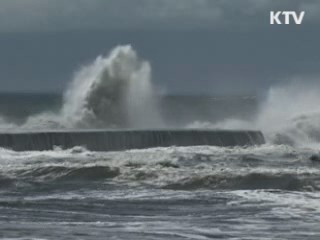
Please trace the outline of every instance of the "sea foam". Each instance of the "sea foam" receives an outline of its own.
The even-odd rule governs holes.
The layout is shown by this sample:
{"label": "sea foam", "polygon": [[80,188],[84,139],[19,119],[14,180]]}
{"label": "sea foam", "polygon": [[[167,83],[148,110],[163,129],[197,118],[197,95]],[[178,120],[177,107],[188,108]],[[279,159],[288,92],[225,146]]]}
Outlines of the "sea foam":
{"label": "sea foam", "polygon": [[145,128],[160,127],[163,125],[158,106],[157,96],[154,91],[151,76],[151,67],[149,62],[140,59],[135,51],[129,44],[125,46],[119,46],[113,49],[108,56],[98,56],[93,63],[83,67],[76,73],[74,78],[64,94],[63,106],[58,114],[48,112],[35,115],[28,118],[25,124],[21,127],[25,129],[50,129],[67,128],[71,129],[76,128]]}

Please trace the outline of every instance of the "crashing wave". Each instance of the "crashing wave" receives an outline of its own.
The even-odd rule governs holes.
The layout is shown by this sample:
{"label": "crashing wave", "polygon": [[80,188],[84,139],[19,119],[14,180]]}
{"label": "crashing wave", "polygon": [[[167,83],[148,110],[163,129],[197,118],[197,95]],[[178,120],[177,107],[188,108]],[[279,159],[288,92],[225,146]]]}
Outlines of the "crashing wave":
{"label": "crashing wave", "polygon": [[131,46],[121,46],[115,48],[108,57],[98,57],[91,65],[84,67],[81,71],[77,73],[75,78],[65,95],[63,109],[62,107],[61,114],[64,125],[70,128],[77,127],[85,128],[116,127],[150,127],[158,125],[161,120],[157,110],[156,96],[154,93],[151,80],[151,68],[149,63],[139,59],[136,53]]}
{"label": "crashing wave", "polygon": [[[162,121],[158,110],[157,97],[153,89],[151,78],[151,69],[150,65],[147,61],[141,60],[130,45],[115,47],[107,57],[100,56],[91,64],[82,68],[76,75],[64,95],[64,101],[59,113],[46,112],[29,117],[23,125],[19,126],[14,126],[26,129],[49,129],[72,128],[123,128],[162,127]],[[13,127],[5,122],[0,120],[0,125],[7,129]]]}
{"label": "crashing wave", "polygon": [[277,144],[285,144],[295,146],[309,147],[320,143],[320,96],[318,90],[318,84],[311,82],[302,82],[296,81],[286,85],[274,87],[272,87],[269,91],[266,99],[260,107],[260,109],[255,118],[251,121],[247,121],[236,119],[225,119],[221,122],[209,124],[210,123],[201,124],[197,123],[196,125],[209,128],[238,129],[258,129],[262,131],[269,142]]}

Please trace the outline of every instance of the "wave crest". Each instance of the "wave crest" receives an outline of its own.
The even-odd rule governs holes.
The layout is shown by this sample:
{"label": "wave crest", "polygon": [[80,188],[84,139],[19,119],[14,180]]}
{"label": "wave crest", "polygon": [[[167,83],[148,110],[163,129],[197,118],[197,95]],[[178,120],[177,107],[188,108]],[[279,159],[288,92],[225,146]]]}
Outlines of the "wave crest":
{"label": "wave crest", "polygon": [[31,179],[32,181],[36,180],[40,181],[91,181],[102,180],[115,177],[119,175],[119,168],[114,168],[107,166],[95,166],[81,167],[77,167],[71,168],[73,167],[55,166],[48,166],[44,167],[35,168],[27,170],[17,171],[16,175],[25,179]]}
{"label": "wave crest", "polygon": [[282,174],[276,175],[261,173],[250,173],[246,175],[237,176],[217,175],[210,175],[181,179],[179,182],[167,184],[164,188],[168,189],[181,190],[192,190],[204,188],[206,189],[231,190],[245,190],[268,189],[293,190],[303,190],[313,185],[308,181],[300,178],[291,174]]}
{"label": "wave crest", "polygon": [[[25,129],[31,129],[88,128],[123,128],[162,127],[162,120],[158,108],[158,103],[151,79],[151,66],[148,62],[139,58],[137,54],[129,44],[125,46],[119,46],[113,49],[107,57],[100,56],[91,64],[85,66],[76,73],[74,78],[64,95],[64,100],[63,105],[58,113],[46,112],[31,116],[19,127]],[[3,128],[15,128],[19,126],[13,126],[0,118],[0,126]]]}
{"label": "wave crest", "polygon": [[76,76],[65,96],[65,101],[62,112],[65,123],[68,127],[86,127],[90,128],[95,127],[138,127],[155,125],[159,123],[160,117],[156,111],[157,107],[151,81],[151,68],[148,62],[139,59],[136,53],[131,46],[119,46],[114,49],[107,58],[99,56],[93,64],[83,68]]}

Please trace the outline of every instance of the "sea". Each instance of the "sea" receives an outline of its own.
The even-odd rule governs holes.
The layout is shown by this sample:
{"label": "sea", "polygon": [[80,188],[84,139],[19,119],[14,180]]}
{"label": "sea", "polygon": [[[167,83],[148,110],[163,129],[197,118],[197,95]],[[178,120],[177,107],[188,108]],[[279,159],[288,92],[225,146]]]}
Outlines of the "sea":
{"label": "sea", "polygon": [[[268,142],[262,146],[230,147],[200,146],[157,148],[111,152],[94,152],[79,146],[69,149],[58,148],[48,151],[27,151],[19,152],[8,149],[0,148],[0,237],[6,239],[242,239],[319,239],[320,235],[319,223],[320,217],[320,166],[319,147],[298,147]],[[58,94],[1,94],[1,114],[15,124],[22,123],[28,115],[43,111],[47,108],[58,109],[62,101]],[[225,106],[233,106],[233,101],[229,101]],[[252,108],[256,110],[256,104],[252,103]],[[243,100],[246,105],[248,100]]]}
{"label": "sea", "polygon": [[[16,151],[0,146],[0,238],[7,239],[192,239],[200,240],[215,239],[271,239],[313,239],[320,240],[320,137],[318,95],[315,88],[304,89],[302,94],[299,85],[282,86],[271,90],[264,100],[253,96],[229,97],[170,96],[159,98],[154,94],[150,82],[150,67],[148,63],[141,61],[129,46],[116,48],[108,57],[98,57],[96,61],[78,72],[65,94],[31,93],[0,93],[0,132],[20,131],[24,132],[69,129],[121,129],[125,128],[150,129],[154,128],[249,129],[262,130],[266,140],[266,144],[246,146],[173,146],[142,149],[128,149],[120,151],[91,151],[84,146],[65,148],[59,146],[43,151]],[[142,80],[137,89],[132,83]],[[295,95],[295,105],[291,103]]]}

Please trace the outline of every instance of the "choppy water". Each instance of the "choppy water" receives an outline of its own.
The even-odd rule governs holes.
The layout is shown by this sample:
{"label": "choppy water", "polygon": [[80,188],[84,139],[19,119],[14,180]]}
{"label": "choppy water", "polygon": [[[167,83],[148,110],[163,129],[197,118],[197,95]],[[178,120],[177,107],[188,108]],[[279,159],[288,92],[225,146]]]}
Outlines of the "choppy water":
{"label": "choppy water", "polygon": [[[271,89],[261,107],[256,98],[227,98],[223,99],[190,97],[166,98],[159,99],[152,86],[151,67],[147,61],[140,59],[135,51],[129,46],[115,48],[108,56],[99,57],[91,64],[80,69],[62,97],[54,95],[0,95],[0,131],[20,129],[41,129],[118,128],[174,127],[185,128],[192,127],[230,129],[259,129],[265,133],[270,144],[254,147],[237,147],[233,148],[206,146],[160,148],[114,152],[94,152],[78,147],[67,150],[17,152],[0,148],[0,238],[11,239],[226,239],[320,239],[320,158],[319,154],[320,124],[319,94],[316,87],[307,83]],[[272,143],[292,145],[274,145]]]}
{"label": "choppy water", "polygon": [[259,147],[237,148],[225,148],[204,146],[160,148],[117,152],[91,152],[79,147],[67,150],[58,149],[45,152],[15,152],[1,148],[0,155],[0,236],[4,238],[39,239],[319,239],[320,235],[319,223],[320,217],[320,162],[310,160],[311,156],[319,152],[314,149],[300,149],[282,145],[264,145]]}

